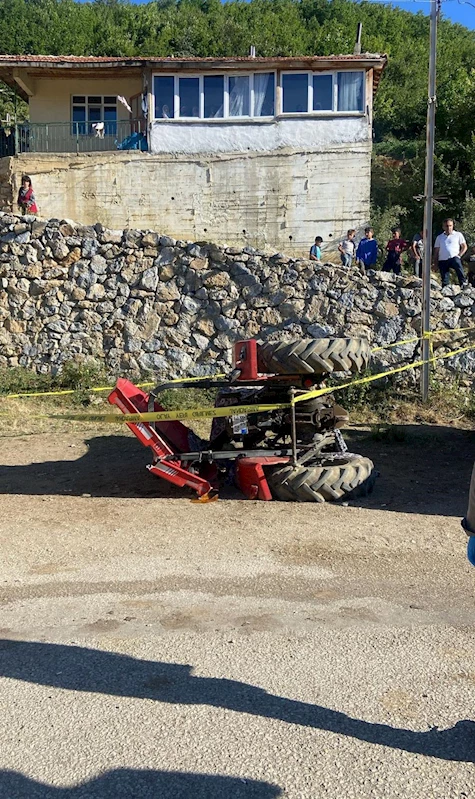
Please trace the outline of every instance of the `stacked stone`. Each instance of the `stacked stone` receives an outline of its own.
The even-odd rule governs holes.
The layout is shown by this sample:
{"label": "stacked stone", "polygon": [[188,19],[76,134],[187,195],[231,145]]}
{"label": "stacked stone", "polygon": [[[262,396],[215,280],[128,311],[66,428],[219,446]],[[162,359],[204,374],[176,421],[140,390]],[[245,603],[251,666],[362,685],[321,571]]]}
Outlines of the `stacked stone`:
{"label": "stacked stone", "polygon": [[[292,259],[280,253],[271,255],[248,247],[241,249],[205,243],[184,242],[150,231],[105,229],[104,225],[82,226],[67,220],[43,220],[0,213],[0,367],[22,366],[44,373],[57,373],[66,361],[92,359],[102,361],[111,376],[123,375],[136,376],[152,373],[161,379],[187,375],[198,376],[229,370],[235,340],[253,337],[274,341],[308,337],[342,335],[367,337],[376,347],[418,335],[421,327],[421,280],[376,272],[364,275],[356,268],[348,270],[334,264]],[[475,289],[443,288],[433,283],[432,325],[443,330],[471,325],[475,309]],[[413,342],[377,353],[375,362],[382,367],[413,360],[417,344]],[[468,386],[475,371],[475,359],[472,352],[444,362],[444,369],[460,371]],[[435,347],[440,354],[470,341],[465,332],[435,339]]]}

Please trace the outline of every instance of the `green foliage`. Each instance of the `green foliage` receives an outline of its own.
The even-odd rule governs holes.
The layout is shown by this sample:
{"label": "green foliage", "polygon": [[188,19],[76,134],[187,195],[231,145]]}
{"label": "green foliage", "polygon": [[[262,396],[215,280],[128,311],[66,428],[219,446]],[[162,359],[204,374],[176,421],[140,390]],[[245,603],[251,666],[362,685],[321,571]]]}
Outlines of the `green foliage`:
{"label": "green foliage", "polygon": [[67,362],[63,365],[62,370],[54,376],[50,374],[38,374],[23,367],[0,368],[0,395],[61,390],[87,391],[93,387],[107,384],[108,380],[101,364],[93,361],[86,361],[81,363]]}
{"label": "green foliage", "polygon": [[203,407],[213,407],[216,396],[216,389],[200,389],[185,388],[181,389],[167,389],[159,395],[158,400],[166,410],[172,410],[193,409]]}
{"label": "green foliage", "polygon": [[475,198],[468,194],[463,206],[461,220],[461,228],[464,232],[467,240],[467,245],[475,245]]}
{"label": "green foliage", "polygon": [[373,227],[375,237],[383,251],[386,243],[392,236],[392,229],[396,227],[400,227],[406,214],[406,209],[398,205],[390,205],[388,208],[373,206],[371,217],[371,223]]}

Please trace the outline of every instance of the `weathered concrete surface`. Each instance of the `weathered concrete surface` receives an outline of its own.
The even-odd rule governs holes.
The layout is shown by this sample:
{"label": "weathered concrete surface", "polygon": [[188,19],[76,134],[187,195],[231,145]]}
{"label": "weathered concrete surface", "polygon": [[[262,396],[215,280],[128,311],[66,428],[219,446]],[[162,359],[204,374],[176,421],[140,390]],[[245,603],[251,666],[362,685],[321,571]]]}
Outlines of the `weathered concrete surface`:
{"label": "weathered concrete surface", "polygon": [[[267,247],[298,255],[306,255],[316,235],[322,235],[326,245],[338,240],[349,227],[362,228],[369,217],[371,143],[366,120],[344,120],[350,125],[356,122],[362,130],[352,143],[341,143],[335,138],[316,146],[311,141],[290,147],[290,134],[286,133],[281,147],[254,153],[241,142],[246,151],[223,154],[184,154],[179,152],[154,155],[147,153],[117,152],[71,155],[24,154],[15,158],[3,159],[12,173],[13,197],[18,190],[23,172],[32,176],[40,213],[43,217],[72,218],[84,224],[101,223],[113,229],[131,227],[165,230],[174,238],[198,241],[207,240],[239,246]],[[174,126],[157,126],[157,137]],[[313,131],[317,128],[330,120],[313,120]],[[270,128],[258,126],[264,142]],[[192,140],[195,130],[189,127],[186,132]],[[300,131],[300,120],[288,120],[288,124],[296,122]]]}

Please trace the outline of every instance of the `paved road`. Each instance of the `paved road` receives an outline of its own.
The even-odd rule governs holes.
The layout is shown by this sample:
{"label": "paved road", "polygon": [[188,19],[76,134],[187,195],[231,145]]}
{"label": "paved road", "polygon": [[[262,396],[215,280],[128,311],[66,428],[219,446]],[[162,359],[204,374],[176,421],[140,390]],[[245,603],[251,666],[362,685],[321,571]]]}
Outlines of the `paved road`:
{"label": "paved road", "polygon": [[195,506],[179,496],[155,495],[157,484],[129,463],[118,475],[111,467],[111,451],[92,460],[80,435],[72,438],[40,436],[0,442],[3,468],[0,472],[2,572],[0,582],[0,795],[1,799],[101,797],[120,799],[290,797],[294,799],[397,797],[451,799],[474,796],[475,724],[474,572],[465,562],[459,523],[468,458],[446,503],[451,515],[441,515],[441,504],[420,503],[416,514],[404,509],[390,482],[382,479],[373,498],[360,507],[315,506],[223,500],[210,506]]}

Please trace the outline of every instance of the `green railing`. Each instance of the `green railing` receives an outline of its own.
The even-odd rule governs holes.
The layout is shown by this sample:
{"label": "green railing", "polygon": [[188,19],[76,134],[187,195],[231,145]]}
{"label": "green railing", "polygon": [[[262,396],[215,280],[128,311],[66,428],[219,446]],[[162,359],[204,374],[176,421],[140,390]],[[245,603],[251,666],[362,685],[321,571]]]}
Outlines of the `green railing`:
{"label": "green railing", "polygon": [[146,123],[143,119],[131,120],[58,123],[34,123],[26,122],[10,126],[10,128],[0,129],[0,157],[24,153],[77,153],[122,150],[147,150]]}

